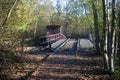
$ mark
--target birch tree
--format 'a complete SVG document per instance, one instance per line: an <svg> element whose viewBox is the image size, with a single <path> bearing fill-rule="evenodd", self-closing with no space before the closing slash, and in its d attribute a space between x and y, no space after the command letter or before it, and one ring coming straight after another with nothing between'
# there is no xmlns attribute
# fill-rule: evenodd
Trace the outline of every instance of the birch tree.
<svg viewBox="0 0 120 80"><path fill-rule="evenodd" d="M112 0L112 18L111 22L112 20L111 24L111 28L110 41L110 57L109 59L110 69L113 73L114 71L114 62L115 48L115 40L116 32L115 27L116 29L115 24L115 0Z"/></svg>
<svg viewBox="0 0 120 80"><path fill-rule="evenodd" d="M112 0L111 4L113 5L110 7L110 0L102 0L103 4L103 31L102 40L102 44L101 48L102 46L101 50L103 55L104 63L104 67L108 70L112 72L114 72L114 59L116 42L115 37L116 39L116 34L115 19L115 0ZM112 14L112 18L111 19L110 14Z"/></svg>
<svg viewBox="0 0 120 80"><path fill-rule="evenodd" d="M108 56L107 47L108 49L107 45L108 37L107 39L108 32L107 28L108 30L107 23L107 17L106 19L107 14L106 11L107 9L106 4L107 6L106 0L102 0L103 4L102 2L103 6L103 25L102 38L101 49L103 57L104 62L103 60L104 66L104 68L108 70L109 69Z"/></svg>

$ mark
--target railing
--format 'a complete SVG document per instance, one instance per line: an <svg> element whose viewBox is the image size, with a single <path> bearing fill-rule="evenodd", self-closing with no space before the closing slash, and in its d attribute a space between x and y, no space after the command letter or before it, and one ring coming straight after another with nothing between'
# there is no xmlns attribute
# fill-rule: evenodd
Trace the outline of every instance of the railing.
<svg viewBox="0 0 120 80"><path fill-rule="evenodd" d="M59 33L57 34L48 35L46 36L47 40L48 41L53 41L65 38L65 36L63 34Z"/></svg>

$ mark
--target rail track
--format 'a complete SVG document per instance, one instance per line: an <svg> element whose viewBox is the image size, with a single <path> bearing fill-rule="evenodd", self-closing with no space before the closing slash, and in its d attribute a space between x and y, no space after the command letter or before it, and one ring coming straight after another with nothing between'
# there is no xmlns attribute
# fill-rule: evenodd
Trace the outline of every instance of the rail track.
<svg viewBox="0 0 120 80"><path fill-rule="evenodd" d="M52 46L54 51L48 54L46 58L45 57L43 61L42 59L42 64L41 65L43 65L47 60L48 62L49 58L54 57L54 56L59 54L61 51L63 53L64 51L64 55L68 49L68 51L69 51L73 50L71 51L75 50L73 51L77 50L75 49L76 47L77 41L73 39L65 39L67 40L62 40L53 44ZM40 66L39 64L36 69L31 73L32 74L28 76L31 76L26 79L28 80L32 80L33 78L34 75L35 77L36 73L39 73ZM36 78L34 79L36 80Z"/></svg>
<svg viewBox="0 0 120 80"><path fill-rule="evenodd" d="M42 61L42 63L40 62L38 66L33 70L29 76L25 79L23 80L67 80L65 79L70 80L108 80L108 75L106 73L102 74L104 72L100 71L102 70L102 65L101 58L97 56L96 57L94 53L88 51L84 51L84 49L88 49L93 47L93 45L88 41L90 40L84 39L77 39L79 40L72 39L68 39L66 40L60 41L60 43L58 42L57 41L54 45L54 52L50 52ZM83 49L83 51L82 52L79 50ZM57 44L59 43L59 45Z"/></svg>

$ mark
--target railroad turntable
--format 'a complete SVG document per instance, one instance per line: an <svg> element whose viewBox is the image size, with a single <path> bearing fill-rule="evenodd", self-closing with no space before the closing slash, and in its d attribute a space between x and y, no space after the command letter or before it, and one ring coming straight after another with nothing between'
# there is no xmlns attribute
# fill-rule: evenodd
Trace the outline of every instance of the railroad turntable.
<svg viewBox="0 0 120 80"><path fill-rule="evenodd" d="M43 48L43 51L47 53L49 55L41 62L43 63L39 64L37 68L31 75L27 80L109 80L109 76L106 72L102 72L103 68L102 62L102 58L101 57L96 55L94 51L94 46L92 42L88 39L78 38L76 39L66 38L64 34L62 34L62 27L57 25L50 25L46 27L47 33L46 31L46 36L40 37L38 43L39 41L39 46Z"/></svg>
<svg viewBox="0 0 120 80"><path fill-rule="evenodd" d="M94 48L92 47L94 46L89 44L93 44L87 39L86 38L83 42L83 39L75 40L77 39L66 39L68 40L64 40L60 41L61 43L58 42L53 43L52 47L56 47L57 50L53 50L55 51L51 53L48 58L45 59L42 64L40 64L36 70L37 71L34 71L28 79L29 80L109 80L109 75L101 70L103 69L102 62L102 58L96 55L95 55L94 51L90 50L90 52L88 49ZM57 43L61 44L61 47L60 45L58 49L57 47L58 47ZM85 49L87 49L88 50L86 52ZM64 50L67 49L69 50ZM81 51L82 49L82 53ZM77 57L76 55L77 53ZM63 45L62 43L63 42ZM87 44L84 44L85 43Z"/></svg>

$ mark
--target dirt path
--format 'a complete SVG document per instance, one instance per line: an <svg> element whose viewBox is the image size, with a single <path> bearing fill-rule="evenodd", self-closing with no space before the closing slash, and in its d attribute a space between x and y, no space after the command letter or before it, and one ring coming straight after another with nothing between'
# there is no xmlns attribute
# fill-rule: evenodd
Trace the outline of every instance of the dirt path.
<svg viewBox="0 0 120 80"><path fill-rule="evenodd" d="M107 78L109 78L109 77L106 72L103 71L102 61L100 56L96 56L96 55L93 51L86 49L80 49L79 53L78 54L76 58L75 53L76 52L72 51L72 55L70 51L64 51L61 53L57 54L57 52L54 54L50 55L48 59L46 59L44 63L40 65L38 69L36 70L28 80L111 80Z"/></svg>

